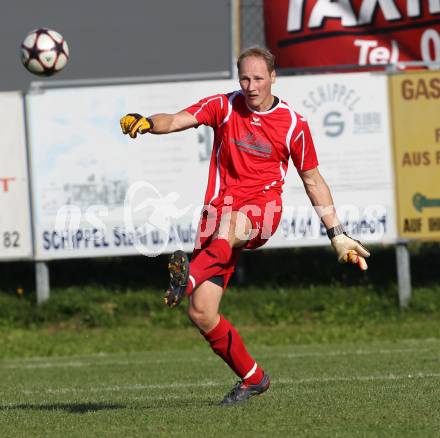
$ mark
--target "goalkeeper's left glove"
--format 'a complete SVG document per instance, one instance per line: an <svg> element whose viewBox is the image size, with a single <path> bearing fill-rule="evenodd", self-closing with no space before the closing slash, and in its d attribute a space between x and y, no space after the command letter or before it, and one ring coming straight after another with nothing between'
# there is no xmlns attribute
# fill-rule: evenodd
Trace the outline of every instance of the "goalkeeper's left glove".
<svg viewBox="0 0 440 438"><path fill-rule="evenodd" d="M131 113L124 116L120 119L120 124L123 134L129 134L131 138L136 138L137 133L144 134L152 130L154 125L151 119L136 113Z"/></svg>
<svg viewBox="0 0 440 438"><path fill-rule="evenodd" d="M354 239L349 236L344 232L333 236L331 236L332 229L328 231L328 233L331 240L331 243L337 254L338 260L341 263L348 263L357 264L361 270L367 270L368 266L364 258L371 256L369 252L359 241Z"/></svg>

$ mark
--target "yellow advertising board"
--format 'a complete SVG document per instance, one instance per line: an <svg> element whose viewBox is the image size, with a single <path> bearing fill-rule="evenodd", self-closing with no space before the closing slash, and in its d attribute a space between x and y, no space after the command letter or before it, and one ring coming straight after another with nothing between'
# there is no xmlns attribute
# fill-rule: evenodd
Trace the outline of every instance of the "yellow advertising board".
<svg viewBox="0 0 440 438"><path fill-rule="evenodd" d="M392 114L392 120L396 181L396 192L398 212L398 232L400 237L404 238L430 240L440 240L440 72L428 72L424 71L407 74L398 74L390 78Z"/></svg>

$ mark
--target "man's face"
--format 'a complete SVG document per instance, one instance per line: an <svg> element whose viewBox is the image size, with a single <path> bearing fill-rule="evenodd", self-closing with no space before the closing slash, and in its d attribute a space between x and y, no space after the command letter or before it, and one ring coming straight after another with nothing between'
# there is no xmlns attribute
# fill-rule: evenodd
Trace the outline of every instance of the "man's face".
<svg viewBox="0 0 440 438"><path fill-rule="evenodd" d="M245 97L248 106L252 109L258 111L265 111L269 109L273 102L273 97L271 93L271 86L275 81L275 72L269 73L266 63L263 58L251 56L244 58L241 62L239 72L239 79L240 85Z"/></svg>

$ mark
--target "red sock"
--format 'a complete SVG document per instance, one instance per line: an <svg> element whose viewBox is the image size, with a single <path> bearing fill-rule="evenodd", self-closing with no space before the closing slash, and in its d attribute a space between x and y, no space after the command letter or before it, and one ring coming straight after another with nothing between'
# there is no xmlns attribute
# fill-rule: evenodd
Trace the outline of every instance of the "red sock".
<svg viewBox="0 0 440 438"><path fill-rule="evenodd" d="M254 385L260 383L264 373L247 351L241 338L237 331L227 320L220 316L220 320L217 326L207 333L202 333L205 338L210 344L214 352L222 358L237 375L246 383Z"/></svg>
<svg viewBox="0 0 440 438"><path fill-rule="evenodd" d="M191 294L194 288L210 278L220 274L225 264L227 264L231 257L232 253L232 249L228 241L224 239L214 239L207 248L203 249L190 263L190 278L186 292L188 295Z"/></svg>

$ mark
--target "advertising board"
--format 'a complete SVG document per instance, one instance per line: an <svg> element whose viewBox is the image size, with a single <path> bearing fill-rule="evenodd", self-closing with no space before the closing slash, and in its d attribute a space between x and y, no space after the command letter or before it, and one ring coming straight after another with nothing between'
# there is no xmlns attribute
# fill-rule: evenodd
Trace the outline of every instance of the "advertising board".
<svg viewBox="0 0 440 438"><path fill-rule="evenodd" d="M396 168L396 193L398 209L398 228L399 236L403 238L429 240L440 240L440 234L440 72L420 72L408 74L400 74L391 77L391 95L393 123L393 132Z"/></svg>
<svg viewBox="0 0 440 438"><path fill-rule="evenodd" d="M0 93L0 119L5 124L0 132L0 254L0 260L6 260L30 258L32 254L28 179L27 158L25 142L25 129L23 105L23 100L20 93L11 92L7 93Z"/></svg>

